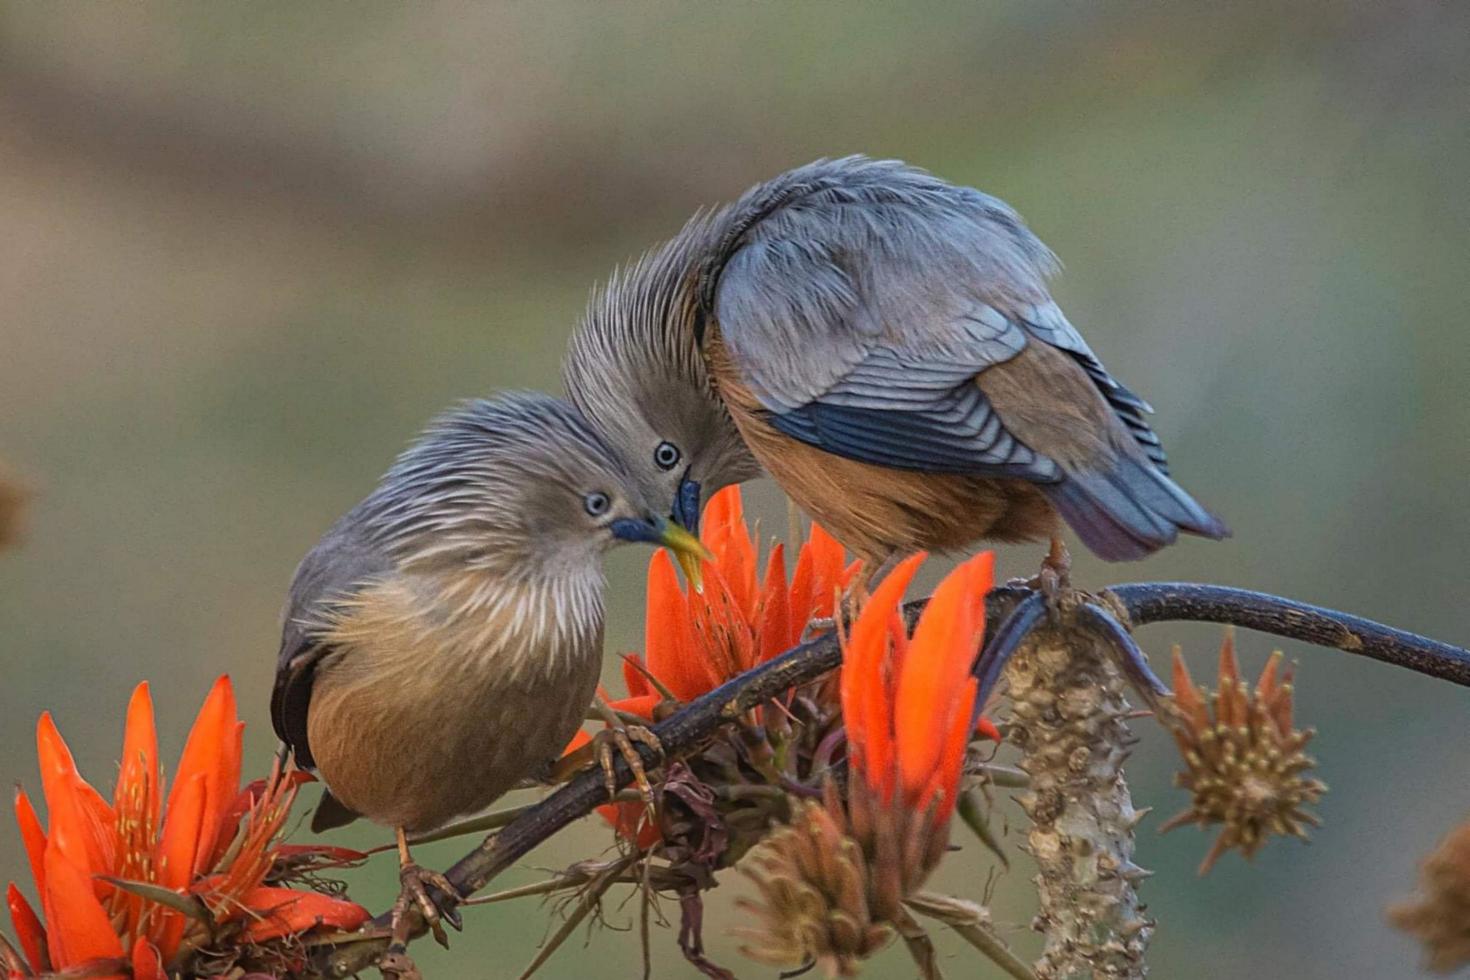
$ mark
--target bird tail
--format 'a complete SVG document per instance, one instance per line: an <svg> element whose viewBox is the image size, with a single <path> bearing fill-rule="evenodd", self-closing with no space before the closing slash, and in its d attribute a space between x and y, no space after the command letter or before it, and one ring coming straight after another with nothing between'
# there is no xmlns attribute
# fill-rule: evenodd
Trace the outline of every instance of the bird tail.
<svg viewBox="0 0 1470 980"><path fill-rule="evenodd" d="M346 825L357 819L360 815L343 804L328 790L324 788L320 800L312 818L311 829L313 833L320 833Z"/></svg>
<svg viewBox="0 0 1470 980"><path fill-rule="evenodd" d="M1062 481L1041 487L1057 510L1088 548L1107 561L1138 560L1173 542L1180 531L1218 540L1231 535L1228 527L1146 459L1121 452L1107 468L1069 470Z"/></svg>

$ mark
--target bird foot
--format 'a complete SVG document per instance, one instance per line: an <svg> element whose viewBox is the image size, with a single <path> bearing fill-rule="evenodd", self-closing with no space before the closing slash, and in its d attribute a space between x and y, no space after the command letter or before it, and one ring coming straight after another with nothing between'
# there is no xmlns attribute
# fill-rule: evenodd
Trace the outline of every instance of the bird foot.
<svg viewBox="0 0 1470 980"><path fill-rule="evenodd" d="M834 617L819 617L810 620L799 637L799 644L807 644L819 636L835 629L838 620Z"/></svg>
<svg viewBox="0 0 1470 980"><path fill-rule="evenodd" d="M633 743L638 743L649 747L662 759L664 755L663 745L653 731L645 726L625 723L613 715L607 728L593 736L594 757L602 771L609 798L615 796L617 791L614 753L621 756L633 773L635 785L647 808L650 819L655 818L655 797L642 758Z"/></svg>
<svg viewBox="0 0 1470 980"><path fill-rule="evenodd" d="M1054 619L1060 611L1062 596L1071 589L1070 577L1071 565L1070 556L1061 538L1053 537L1048 551L1037 574L1030 579L1011 579L1005 584L1010 587L1020 587L1043 594L1049 615Z"/></svg>
<svg viewBox="0 0 1470 980"><path fill-rule="evenodd" d="M849 584L836 598L834 616L812 618L804 629L799 639L799 643L807 643L826 633L838 628L840 624L850 624L855 616L860 611L868 596L870 581L860 576ZM884 562L885 570L890 563Z"/></svg>
<svg viewBox="0 0 1470 980"><path fill-rule="evenodd" d="M391 912L391 928L392 944L404 948L408 940L408 914L411 909L417 909L438 943L448 949L448 941L442 923L447 922L458 931L462 931L462 920L455 906L462 898L455 886L441 873L424 868L413 862L405 862L400 867L400 893Z"/></svg>

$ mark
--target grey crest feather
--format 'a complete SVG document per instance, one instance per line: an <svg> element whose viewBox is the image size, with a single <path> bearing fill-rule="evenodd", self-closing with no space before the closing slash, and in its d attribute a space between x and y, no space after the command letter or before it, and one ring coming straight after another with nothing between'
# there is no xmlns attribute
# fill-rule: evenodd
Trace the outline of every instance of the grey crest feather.
<svg viewBox="0 0 1470 980"><path fill-rule="evenodd" d="M615 443L629 465L648 468L657 441L668 438L681 448L709 491L751 478L761 472L714 391L695 339L699 309L696 292L698 273L723 228L724 212L697 213L677 235L618 271L593 294L585 314L571 338L562 370L567 397Z"/></svg>

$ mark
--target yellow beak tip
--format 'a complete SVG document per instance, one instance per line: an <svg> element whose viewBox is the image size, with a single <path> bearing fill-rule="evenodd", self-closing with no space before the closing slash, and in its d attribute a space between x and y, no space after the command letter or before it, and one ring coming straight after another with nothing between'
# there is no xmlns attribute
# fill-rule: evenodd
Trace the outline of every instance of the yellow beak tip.
<svg viewBox="0 0 1470 980"><path fill-rule="evenodd" d="M659 542L669 549L674 555L686 578L697 592L702 592L702 560L713 560L713 555L699 540L680 525L670 522L663 529Z"/></svg>

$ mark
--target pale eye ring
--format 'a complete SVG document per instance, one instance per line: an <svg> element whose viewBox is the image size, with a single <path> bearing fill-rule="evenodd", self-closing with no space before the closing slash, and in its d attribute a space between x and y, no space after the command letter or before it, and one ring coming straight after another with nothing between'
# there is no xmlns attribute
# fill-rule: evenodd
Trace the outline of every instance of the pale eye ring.
<svg viewBox="0 0 1470 980"><path fill-rule="evenodd" d="M584 508L589 515L596 517L606 514L611 505L610 497L605 493L596 491L587 494L584 498Z"/></svg>
<svg viewBox="0 0 1470 980"><path fill-rule="evenodd" d="M678 465L681 458L681 453L678 447L669 441L661 441L654 451L654 460L657 466L666 471Z"/></svg>

